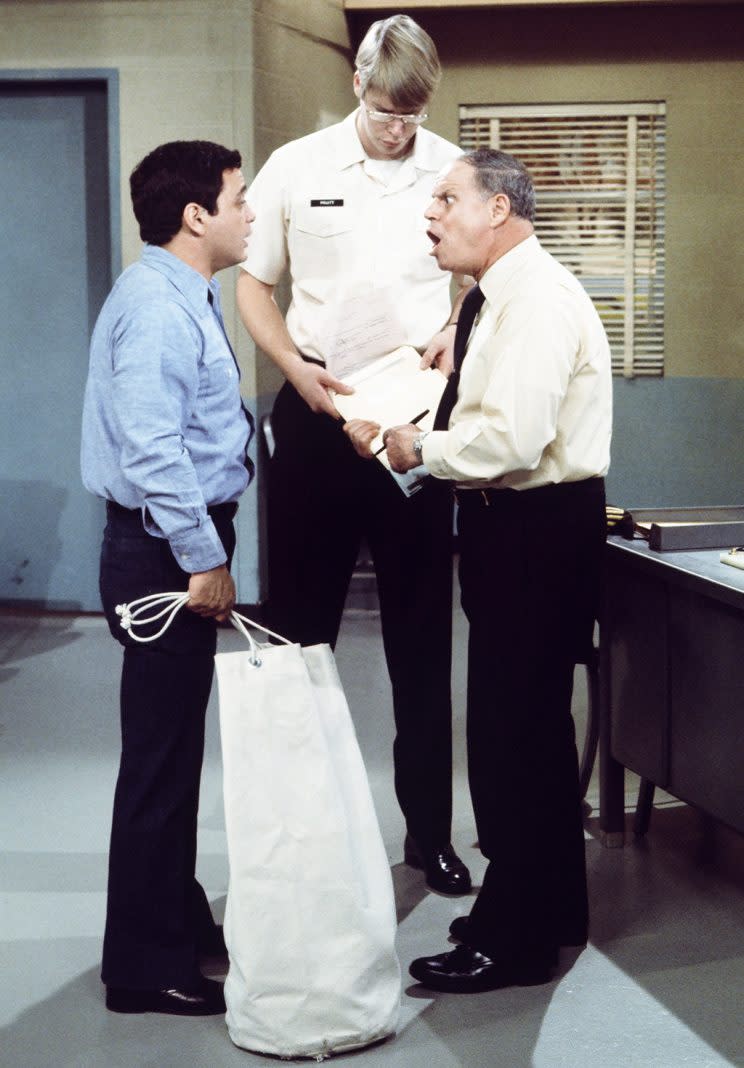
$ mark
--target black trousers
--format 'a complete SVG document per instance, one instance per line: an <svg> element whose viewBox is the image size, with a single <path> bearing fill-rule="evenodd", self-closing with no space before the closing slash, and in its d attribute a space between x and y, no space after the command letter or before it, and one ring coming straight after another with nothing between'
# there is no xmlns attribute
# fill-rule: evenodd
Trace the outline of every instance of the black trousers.
<svg viewBox="0 0 744 1068"><path fill-rule="evenodd" d="M363 537L368 543L377 577L384 648L392 687L396 734L394 746L395 789L409 832L425 848L450 841L452 808L451 671L452 599L452 496L448 486L433 479L415 496L407 498L378 461L359 458L338 422L312 412L289 383L280 390L271 419L277 446L270 465L268 529L269 561L269 627L300 644L336 643L347 592Z"/></svg>
<svg viewBox="0 0 744 1068"><path fill-rule="evenodd" d="M588 916L584 844L577 756L571 706L574 665L585 660L591 641L598 600L606 524L603 479L590 480L527 491L492 492L487 502L477 490L458 493L462 604L470 625L467 712L469 777L480 847L490 864L471 913L470 940L474 947L496 958L545 953L586 939Z"/></svg>
<svg viewBox="0 0 744 1068"><path fill-rule="evenodd" d="M120 699L122 750L113 808L102 978L107 985L137 989L162 989L187 986L199 980L198 945L207 942L215 925L206 896L195 876L198 802L204 743L205 715L211 687L216 646L216 624L182 608L163 637L150 644L136 644L121 627L115 606L152 593L186 590L190 576L179 568L167 542L145 533L140 514L109 504L101 556L100 587L104 610L113 636L124 646ZM233 516L236 506L229 503L209 510L230 559L234 548Z"/></svg>

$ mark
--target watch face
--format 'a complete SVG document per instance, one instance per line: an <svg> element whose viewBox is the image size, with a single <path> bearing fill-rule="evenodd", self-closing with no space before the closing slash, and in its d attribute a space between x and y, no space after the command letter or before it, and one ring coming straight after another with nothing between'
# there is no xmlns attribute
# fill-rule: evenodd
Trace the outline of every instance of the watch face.
<svg viewBox="0 0 744 1068"><path fill-rule="evenodd" d="M419 460L423 459L422 458L422 446L424 438L427 436L426 432L417 436L413 441L412 447L414 452Z"/></svg>

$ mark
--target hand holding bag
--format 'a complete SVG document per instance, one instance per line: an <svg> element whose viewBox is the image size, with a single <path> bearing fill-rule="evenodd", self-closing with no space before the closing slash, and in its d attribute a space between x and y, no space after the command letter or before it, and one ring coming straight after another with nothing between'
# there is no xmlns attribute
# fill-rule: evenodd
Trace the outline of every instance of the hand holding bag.
<svg viewBox="0 0 744 1068"><path fill-rule="evenodd" d="M330 646L300 647L233 612L230 619L249 641L247 651L216 654L224 776L224 795L230 875L224 930L230 963L225 985L226 1021L231 1039L238 1047L285 1057L323 1057L364 1046L393 1034L397 1025L401 991L400 967L395 951L396 915L391 875L363 763ZM122 625L136 642L152 642L166 630L189 596L185 592L151 595L117 607ZM244 624L279 638L281 645L257 645Z"/></svg>
<svg viewBox="0 0 744 1068"><path fill-rule="evenodd" d="M224 795L230 875L224 930L231 965L225 983L228 1030L233 1043L246 1049L288 1057L317 1057L349 1050L380 1040L396 1031L402 982L395 948L396 918L391 876L364 766L330 646L303 647L293 644L258 646L242 624L251 622L233 613L233 621L249 641L249 650L216 654L224 775Z"/></svg>

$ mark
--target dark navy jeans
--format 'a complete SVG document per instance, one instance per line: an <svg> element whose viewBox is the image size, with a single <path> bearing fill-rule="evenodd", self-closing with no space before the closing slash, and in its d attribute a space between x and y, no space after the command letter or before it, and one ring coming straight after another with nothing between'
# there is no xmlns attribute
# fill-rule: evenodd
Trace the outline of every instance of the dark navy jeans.
<svg viewBox="0 0 744 1068"><path fill-rule="evenodd" d="M198 954L213 933L214 923L205 893L195 878L197 822L206 710L211 688L216 644L216 624L182 608L165 634L151 644L136 644L121 627L115 606L152 593L186 590L190 576L179 568L167 542L145 532L140 513L109 504L101 554L100 589L104 610L113 636L124 646L120 696L122 751L114 801L110 849L106 928L103 952L102 979L108 986L138 989L162 989L187 986L199 981ZM237 506L228 504L209 510L230 560L235 542L232 520Z"/></svg>

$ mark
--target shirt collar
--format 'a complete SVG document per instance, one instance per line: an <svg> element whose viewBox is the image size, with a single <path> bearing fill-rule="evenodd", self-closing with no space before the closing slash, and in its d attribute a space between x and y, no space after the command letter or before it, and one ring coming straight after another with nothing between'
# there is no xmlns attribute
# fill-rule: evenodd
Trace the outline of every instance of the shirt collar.
<svg viewBox="0 0 744 1068"><path fill-rule="evenodd" d="M507 283L520 266L534 256L540 248L537 236L533 234L512 248L497 260L486 272L480 280L479 284L489 304L495 304Z"/></svg>
<svg viewBox="0 0 744 1068"><path fill-rule="evenodd" d="M356 127L356 117L359 109L355 109L355 111L348 115L337 127L337 140L335 152L336 163L341 171L354 164L364 162L366 154L359 138Z"/></svg>
<svg viewBox="0 0 744 1068"><path fill-rule="evenodd" d="M208 306L208 298L211 290L217 302L219 298L219 283L214 277L208 282L202 275L172 253L159 246L146 244L141 254L141 262L154 269L166 277L193 306L198 313L203 313Z"/></svg>
<svg viewBox="0 0 744 1068"><path fill-rule="evenodd" d="M335 161L340 171L356 163L363 163L367 157L356 128L357 108L338 124L335 151ZM403 164L413 164L417 171L436 173L441 169L441 158L436 158L435 138L426 130L419 126L414 141L413 152L402 160Z"/></svg>

